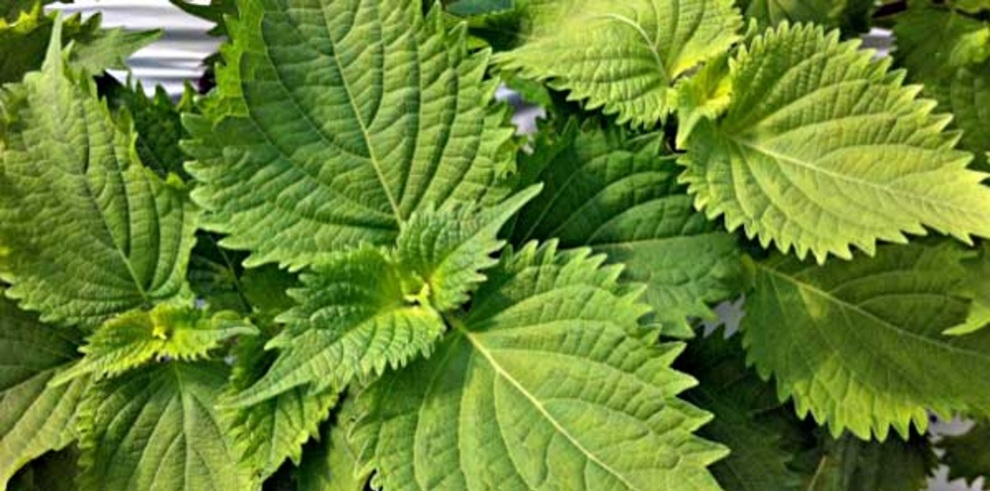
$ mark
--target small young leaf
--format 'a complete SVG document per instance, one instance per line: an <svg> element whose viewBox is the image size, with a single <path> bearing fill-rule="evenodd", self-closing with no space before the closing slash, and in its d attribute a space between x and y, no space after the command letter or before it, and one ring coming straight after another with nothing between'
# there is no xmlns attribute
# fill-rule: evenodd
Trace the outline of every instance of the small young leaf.
<svg viewBox="0 0 990 491"><path fill-rule="evenodd" d="M499 201L506 193L496 182L513 166L510 141L514 132L507 119L506 106L489 105L497 82L483 80L488 60L487 53L467 54L464 29L445 31L441 8L433 8L425 18L419 1L391 0L355 4L335 1L239 1L238 19L228 25L232 42L224 51L226 64L217 69L218 91L203 104L204 116L186 115L186 126L194 139L184 146L197 160L186 167L201 183L192 196L212 213L207 228L229 235L220 243L228 248L251 250L246 266L274 262L299 270L326 253L364 243L391 246L412 212L456 202Z"/></svg>
<svg viewBox="0 0 990 491"><path fill-rule="evenodd" d="M329 259L315 265L312 272L302 276L303 288L291 292L300 304L279 317L279 321L287 324L287 329L269 343L268 348L279 348L280 353L270 370L259 380L232 399L229 405L246 406L258 403L299 386L309 384L313 394L335 387L344 388L352 378L381 373L389 366L398 368L420 354L429 354L435 341L446 329L442 316L421 298L405 290L403 280L388 254L369 245L349 251L333 254Z"/></svg>
<svg viewBox="0 0 990 491"><path fill-rule="evenodd" d="M147 366L95 384L85 399L80 417L82 473L79 482L81 491L127 490L132 491L243 491L249 488L246 470L237 466L238 459L214 408L217 398L227 378L227 368L221 363L200 362L192 363L169 362Z"/></svg>
<svg viewBox="0 0 990 491"><path fill-rule="evenodd" d="M758 236L763 246L773 242L786 253L792 246L801 259L810 252L822 263L829 254L850 258L852 245L872 254L877 240L906 242L905 233L926 234L925 225L968 242L971 234L990 237L990 189L980 182L988 176L966 169L972 155L952 149L958 135L942 131L950 118L930 114L934 102L915 99L919 88L902 86L903 72L887 73L888 60L873 61L869 52L857 50L857 42L839 42L837 30L826 35L819 27L784 25L757 38L731 60L732 101L720 120L700 122L688 138L683 181L689 184L697 207L704 209L711 218L723 215L730 231L743 226L748 236Z"/></svg>
<svg viewBox="0 0 990 491"><path fill-rule="evenodd" d="M963 478L967 483L982 477L990 480L990 425L983 422L977 424L963 435L944 437L937 445L946 451L940 461L949 467L949 477L953 480Z"/></svg>
<svg viewBox="0 0 990 491"><path fill-rule="evenodd" d="M912 422L920 432L928 427L928 408L947 416L958 410L990 415L990 330L984 329L965 336L944 336L943 331L966 322L970 301L956 294L967 277L962 261L970 254L950 242L882 246L875 258L859 258L850 262L831 262L822 267L781 255L756 263L755 291L748 297L742 327L750 358L764 377L775 376L781 397L792 397L802 418L810 412L819 423L827 423L835 436L847 429L864 439L874 435L883 441L892 425L905 438Z"/></svg>
<svg viewBox="0 0 990 491"><path fill-rule="evenodd" d="M420 358L401 370L387 373L357 396L359 421L349 440L359 453L363 471L375 470L374 487L394 491L414 490L547 489L645 489L716 490L718 486L705 467L726 454L723 448L691 435L709 416L675 397L695 381L669 367L680 346L656 346L653 333L643 329L637 322L649 309L637 301L639 293L617 283L620 267L601 267L603 256L590 257L588 249L558 254L553 244L539 249L533 243L517 253L504 253L500 264L489 271L489 279L474 295L470 312L453 321L454 331L442 340L431 358Z"/></svg>
<svg viewBox="0 0 990 491"><path fill-rule="evenodd" d="M149 311L137 310L125 313L106 322L87 340L87 344L79 350L86 355L81 361L55 378L51 384L58 385L85 374L94 374L96 378L113 377L155 359L166 358L181 360L193 360L205 358L209 352L219 347L222 342L239 335L256 335L258 330L234 312L222 312L211 316L205 311L189 307L162 304Z"/></svg>
<svg viewBox="0 0 990 491"><path fill-rule="evenodd" d="M36 315L19 310L14 303L0 296L0 358L3 369L0 373L0 461L0 489L5 489L8 481L20 467L49 451L63 448L75 439L74 426L79 403L90 382L85 378L76 380L72 384L50 388L49 382L55 374L78 358L77 348L82 342L81 335L73 329L58 329L41 323Z"/></svg>
<svg viewBox="0 0 990 491"><path fill-rule="evenodd" d="M56 23L52 41L42 72L29 73L24 82L0 94L7 119L0 123L0 240L0 278L12 284L6 295L21 301L21 307L41 312L43 321L93 328L114 315L178 296L188 290L184 277L198 214L181 189L163 181L142 165L135 152L131 123L126 117L115 120L97 96L92 81L66 68L60 46L61 23Z"/></svg>
<svg viewBox="0 0 990 491"><path fill-rule="evenodd" d="M490 256L499 251L506 243L496 237L505 223L540 192L542 185L537 185L524 190L491 209L481 209L471 206L463 206L448 210L425 210L413 214L398 236L396 251L398 266L404 273L413 275L428 288L428 301L437 311L444 312L455 310L470 299L470 294L485 278L481 271L494 266L498 261Z"/></svg>

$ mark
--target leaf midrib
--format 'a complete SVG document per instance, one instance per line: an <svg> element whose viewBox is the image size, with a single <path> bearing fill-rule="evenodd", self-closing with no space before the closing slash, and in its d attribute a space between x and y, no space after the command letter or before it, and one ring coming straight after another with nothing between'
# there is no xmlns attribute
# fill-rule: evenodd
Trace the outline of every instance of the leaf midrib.
<svg viewBox="0 0 990 491"><path fill-rule="evenodd" d="M536 396L531 393L517 380L500 365L489 350L470 332L462 326L455 323L455 329L467 339L475 349L489 364L499 377L503 378L528 400L539 413L563 436L578 450L590 460L604 470L615 477L631 490L640 490L634 484L630 483L627 479L589 450L550 414Z"/></svg>

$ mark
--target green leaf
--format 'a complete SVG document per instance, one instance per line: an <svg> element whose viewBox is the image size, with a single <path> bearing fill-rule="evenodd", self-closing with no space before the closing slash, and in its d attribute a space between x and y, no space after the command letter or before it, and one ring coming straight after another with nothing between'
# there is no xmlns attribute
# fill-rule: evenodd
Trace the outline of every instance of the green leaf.
<svg viewBox="0 0 990 491"><path fill-rule="evenodd" d="M171 4L192 15L217 25L207 32L212 36L221 37L227 36L227 29L225 17L236 17L238 12L236 2L236 0L211 0L205 5L201 3L194 3L188 0L169 0Z"/></svg>
<svg viewBox="0 0 990 491"><path fill-rule="evenodd" d="M302 445L317 433L320 422L328 417L331 409L338 399L336 391L332 389L312 394L304 387L297 387L254 405L228 410L228 431L240 453L242 462L255 472L255 478L260 482L273 474L287 458L298 465L302 458ZM274 351L266 351L264 347L268 337L258 337L240 339L234 353L235 360L229 392L233 394L248 388L259 381L278 356Z"/></svg>
<svg viewBox="0 0 990 491"><path fill-rule="evenodd" d="M826 35L819 27L784 25L757 38L730 61L733 99L720 120L700 122L688 138L683 181L689 184L697 207L705 209L710 218L723 215L729 231L744 225L748 237L758 236L763 246L773 242L786 253L792 246L801 259L810 251L821 263L830 253L843 258L852 258L851 245L873 254L877 239L905 243L905 233L924 234L927 226L969 242L971 234L990 237L990 189L980 183L987 175L965 169L972 155L952 149L958 135L942 131L950 117L931 115L934 102L915 99L919 88L902 86L903 72L888 73L889 60L873 61L869 52L857 50L858 42L839 42L837 30Z"/></svg>
<svg viewBox="0 0 990 491"><path fill-rule="evenodd" d="M218 94L204 103L204 116L186 116L186 127L195 138L184 146L197 160L186 167L202 184L192 196L212 213L206 227L229 235L220 245L252 251L247 267L273 262L299 270L327 252L363 243L392 244L412 213L432 206L442 209L455 202L498 201L506 191L495 183L513 164L510 126L505 105L490 105L497 81L484 79L488 53L467 54L464 28L445 32L441 9L435 7L424 19L420 2L400 0L350 2L265 0L239 2L239 19L229 25L232 44L224 49L226 64L218 69Z"/></svg>
<svg viewBox="0 0 990 491"><path fill-rule="evenodd" d="M370 477L368 472L361 472L357 456L346 440L346 435L352 426L353 399L346 399L338 412L333 424L325 423L321 429L319 441L314 443L305 450L303 459L296 472L297 491L365 491Z"/></svg>
<svg viewBox="0 0 990 491"><path fill-rule="evenodd" d="M83 472L80 477L80 490L181 491L242 491L249 489L244 471L237 466L237 457L222 428L221 421L213 408L227 378L227 368L221 363L181 363L173 362L147 366L95 384L84 401L80 423Z"/></svg>
<svg viewBox="0 0 990 491"><path fill-rule="evenodd" d="M554 3L543 0L531 2L525 31L520 34L526 40L514 50L497 56L497 60L505 69L520 70L524 77L548 81L554 89L570 91L569 99L585 101L587 109L602 108L606 114L615 114L619 123L630 123L635 126L651 126L665 117L674 107L672 86L675 80L695 67L725 51L740 38L737 33L742 24L741 16L729 0L688 0L681 2L673 0L566 0Z"/></svg>
<svg viewBox="0 0 990 491"><path fill-rule="evenodd" d="M502 13L511 11L515 8L515 4L514 0L456 0L446 2L446 10L451 14L461 17L476 17Z"/></svg>
<svg viewBox="0 0 990 491"><path fill-rule="evenodd" d="M908 69L908 80L925 85L924 94L938 101L940 109L953 113L953 126L963 130L960 144L961 148L974 152L978 163L985 163L984 153L990 150L990 59L990 23L922 2L912 2L907 11L897 16L894 28L897 48L893 53L898 64Z"/></svg>
<svg viewBox="0 0 990 491"><path fill-rule="evenodd" d="M181 112L193 111L195 93L188 83L181 98L175 103L162 86L156 86L154 96L146 96L142 83L138 82L133 86L116 85L106 99L118 109L126 108L133 120L137 135L136 146L139 157L147 166L164 179L173 173L186 180L190 179L183 169L185 157L179 145L180 140L186 135L181 122Z"/></svg>
<svg viewBox="0 0 990 491"><path fill-rule="evenodd" d="M802 418L810 411L817 422L827 423L835 436L846 428L863 439L872 434L883 440L892 426L905 438L912 422L919 431L927 429L929 408L946 417L959 410L990 414L990 329L963 336L945 336L942 332L966 321L970 301L955 294L968 275L962 261L972 255L950 242L881 246L875 258L859 258L850 262L831 262L822 267L781 255L756 263L755 292L747 297L746 314L742 322L747 350L764 379L774 374L781 397L793 397Z"/></svg>
<svg viewBox="0 0 990 491"><path fill-rule="evenodd" d="M203 300L208 308L215 311L230 310L246 315L252 314L252 307L245 294L241 280L242 270L240 263L244 255L221 248L217 243L220 239L214 234L198 230L196 237L196 243L191 253L187 273L190 287L197 299Z"/></svg>
<svg viewBox="0 0 990 491"><path fill-rule="evenodd" d="M813 469L808 469L809 479L805 486L805 491L900 491L925 489L926 479L936 466L936 457L927 438L915 434L909 441L893 438L882 443L862 441L848 435L837 440L828 439L823 442L822 449Z"/></svg>
<svg viewBox="0 0 990 491"><path fill-rule="evenodd" d="M398 266L402 272L413 275L422 284L429 303L440 313L455 310L470 299L470 295L485 278L481 271L494 266L498 261L490 256L498 251L506 244L496 236L507 221L542 190L542 185L534 185L508 199L499 205L486 210L470 206L463 206L448 210L428 210L414 214L399 234L396 250Z"/></svg>
<svg viewBox="0 0 990 491"><path fill-rule="evenodd" d="M962 478L968 483L981 477L990 479L990 426L985 423L979 423L962 435L945 437L938 442L938 446L946 451L940 461L949 467L949 478L953 480Z"/></svg>
<svg viewBox="0 0 990 491"><path fill-rule="evenodd" d="M833 27L837 27L846 6L847 0L744 0L742 9L746 19L755 19L761 26L776 26L784 22L795 23L811 23Z"/></svg>
<svg viewBox="0 0 990 491"><path fill-rule="evenodd" d="M46 5L50 3L54 3L56 0L5 0L0 7L0 24L4 21L12 22L17 20L23 13L29 13L35 10L40 6ZM72 4L73 0L58 0L61 3Z"/></svg>
<svg viewBox="0 0 990 491"><path fill-rule="evenodd" d="M102 19L98 13L83 20L79 14L64 18L62 45L67 46L70 42L74 45L68 58L71 66L95 75L107 69L126 69L125 60L137 50L146 46L159 37L160 33L156 31L130 32L120 29L100 29ZM0 18L0 83L20 82L26 73L40 69L50 40L57 12L46 13L36 8L8 23Z"/></svg>
<svg viewBox="0 0 990 491"><path fill-rule="evenodd" d="M328 259L313 266L312 273L302 275L303 288L291 292L300 305L277 318L287 325L287 329L267 345L269 349L279 348L280 355L267 373L253 385L236 396L229 404L236 406L246 406L258 403L299 386L310 384L312 394L322 392L331 387L342 388L354 377L381 373L389 366L397 368L420 354L429 354L435 341L446 329L443 319L430 305L408 295L404 288L400 272L388 254L369 245L353 250L334 254Z"/></svg>
<svg viewBox="0 0 990 491"><path fill-rule="evenodd" d="M364 470L375 469L374 487L388 490L563 489L718 489L705 467L725 454L724 448L691 435L710 416L675 397L695 381L669 367L681 346L655 346L654 333L641 328L637 321L649 310L637 301L640 291L618 284L621 267L601 267L603 256L590 257L587 249L558 254L553 244L539 249L533 243L517 253L503 254L501 264L489 271L489 279L474 295L469 313L452 319L453 332L442 340L430 358L420 358L403 369L387 373L358 395L356 412L361 418L348 439L359 453Z"/></svg>
<svg viewBox="0 0 990 491"><path fill-rule="evenodd" d="M728 491L784 491L801 489L801 476L788 467L793 456L784 445L779 427L784 424L792 430L800 424L789 409L781 406L771 386L761 381L757 375L746 368L745 355L737 336L728 340L718 331L705 338L692 340L684 354L677 361L675 367L698 378L699 385L684 394L686 400L714 414L713 421L698 431L700 436L725 444L732 450L728 457L712 466L711 470L721 486Z"/></svg>
<svg viewBox="0 0 990 491"><path fill-rule="evenodd" d="M13 86L2 95L7 117L0 125L0 225L0 278L12 284L6 295L20 300L23 308L40 311L44 321L93 328L114 315L181 295L188 290L184 276L199 214L182 189L162 180L142 165L134 149L133 129L128 117L114 119L96 94L92 80L66 69L59 47L60 24L56 24L53 41L42 72L29 73L23 85Z"/></svg>
<svg viewBox="0 0 990 491"><path fill-rule="evenodd" d="M670 159L662 160L656 139L650 137L630 138L620 132L611 132L587 126L581 129L573 121L560 133L546 132L537 139L537 151L532 158L523 157L520 166L524 179L544 182L547 190L524 208L515 224L514 243L521 244L528 240L558 238L564 247L589 246L598 252L607 254L610 262L626 264L625 278L648 285L644 300L656 310L656 320L669 326L672 334L690 335L687 318L693 316L708 318L714 316L707 305L739 294L741 267L736 239L692 209L691 200L675 182L680 169Z"/></svg>
<svg viewBox="0 0 990 491"><path fill-rule="evenodd" d="M106 322L91 336L80 350L85 356L80 362L54 379L51 383L57 385L86 374L93 374L96 378L113 377L156 359L198 360L206 358L209 352L221 346L223 342L240 335L257 335L258 330L234 312L223 312L212 315L205 311L185 306L162 304L150 311L136 310L125 313Z"/></svg>
<svg viewBox="0 0 990 491"><path fill-rule="evenodd" d="M990 1L986 0L953 0L948 3L958 9L966 12L975 14L985 10L990 10Z"/></svg>
<svg viewBox="0 0 990 491"><path fill-rule="evenodd" d="M81 335L75 330L54 328L41 323L34 314L21 311L10 301L0 297L0 358L2 365L0 372L0 466L0 489L5 489L8 481L18 469L46 452L63 448L75 439L73 428L80 399L89 384L88 380L80 379L60 387L49 387L49 382L57 372L78 358L77 348L81 342Z"/></svg>

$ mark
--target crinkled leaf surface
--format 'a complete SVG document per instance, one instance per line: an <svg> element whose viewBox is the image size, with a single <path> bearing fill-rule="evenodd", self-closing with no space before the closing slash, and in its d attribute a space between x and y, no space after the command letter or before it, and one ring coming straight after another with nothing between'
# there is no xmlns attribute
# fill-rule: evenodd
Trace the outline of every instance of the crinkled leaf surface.
<svg viewBox="0 0 990 491"><path fill-rule="evenodd" d="M90 74L96 75L109 68L126 69L125 59L139 49L154 41L160 34L156 32L130 32L123 29L101 29L101 16L97 14L84 19L79 15L65 17L62 42L64 46L72 41L73 45L69 60L72 66L86 70ZM57 13L45 13L39 9L32 10L7 22L0 18L0 83L20 82L26 73L40 69L48 46Z"/></svg>
<svg viewBox="0 0 990 491"><path fill-rule="evenodd" d="M407 296L400 273L389 254L373 247L366 246L353 250L334 254L329 259L314 266L312 272L302 276L303 288L291 292L300 304L278 318L288 328L271 342L268 347L280 349L281 353L268 372L252 386L242 391L231 403L240 406L255 404L298 386L310 384L314 393L333 387L343 388L353 377L381 373L387 366L398 367L421 353L431 353L434 342L447 329L440 314L429 305Z"/></svg>
<svg viewBox="0 0 990 491"><path fill-rule="evenodd" d="M746 18L755 19L763 26L775 26L783 22L798 23L812 23L823 25L835 26L846 6L846 0L742 0L742 10Z"/></svg>
<svg viewBox="0 0 990 491"><path fill-rule="evenodd" d="M54 379L53 384L59 384L85 374L93 374L98 378L115 376L155 359L195 360L206 358L209 352L218 348L224 342L236 336L255 335L259 331L234 312L223 312L212 315L206 311L184 306L161 304L150 311L136 310L125 313L106 322L91 336L80 350L85 356L80 362Z"/></svg>
<svg viewBox="0 0 990 491"><path fill-rule="evenodd" d="M569 247L586 245L608 255L610 262L626 264L626 278L648 285L644 300L654 308L657 321L672 325L673 333L687 329L687 316L712 317L707 304L723 300L737 293L741 266L736 239L693 209L691 199L675 181L680 169L669 159L661 158L656 137L631 138L621 133L586 127L580 130L573 122L562 133L546 132L537 139L537 152L521 161L521 172L545 183L546 190L521 211L514 227L514 242L519 245L530 239L559 239L562 245Z"/></svg>
<svg viewBox="0 0 990 491"><path fill-rule="evenodd" d="M132 117L137 135L136 148L143 163L164 178L171 174L175 174L188 181L188 177L183 168L183 164L186 159L179 145L180 140L186 135L181 122L181 112L193 112L195 92L188 84L179 101L174 101L162 86L157 86L153 96L146 96L143 85L139 82L132 86L117 85L107 96L108 101L118 109L126 108Z"/></svg>
<svg viewBox="0 0 990 491"><path fill-rule="evenodd" d="M204 116L187 116L186 125L194 139L185 148L198 160L186 167L202 183L193 196L212 213L209 228L229 235L221 245L253 251L247 265L275 262L297 268L311 263L320 254L364 242L382 245L394 243L401 226L416 209L502 196L496 180L513 165L508 140L513 136L503 107L489 106L496 82L482 80L488 60L487 53L467 54L464 29L445 31L439 7L424 18L421 2L404 0L365 0L349 2L264 0L239 2L239 19L228 25L233 43L223 50L226 64L218 69L218 95L204 105Z"/></svg>
<svg viewBox="0 0 990 491"><path fill-rule="evenodd" d="M127 490L138 491L243 491L249 488L246 474L237 464L238 460L214 406L227 378L228 370L224 364L209 362L186 363L172 362L147 366L95 384L85 399L80 419L83 472L79 481L81 491Z"/></svg>
<svg viewBox="0 0 990 491"><path fill-rule="evenodd" d="M48 383L56 373L78 358L77 348L82 342L81 335L76 330L55 328L41 323L36 315L19 310L13 302L0 297L0 393L0 489L5 489L8 481L20 467L50 450L62 449L76 438L73 429L80 400L90 382L84 378L59 387L49 387Z"/></svg>
<svg viewBox="0 0 990 491"><path fill-rule="evenodd" d="M789 408L781 407L772 388L746 367L745 354L737 336L726 340L720 330L707 337L695 339L689 342L687 351L676 361L675 367L698 378L700 384L684 394L686 400L714 414L714 420L699 430L699 435L728 446L731 452L727 458L714 464L710 469L721 486L728 491L773 491L801 490L802 480L800 474L788 467L794 455L785 447L780 429L782 425L792 432L799 424Z"/></svg>
<svg viewBox="0 0 990 491"><path fill-rule="evenodd" d="M93 328L114 315L177 296L187 289L184 277L198 214L181 189L163 181L142 165L134 149L134 136L128 118L114 119L97 95L90 79L67 72L58 42L54 41L42 71L27 75L25 82L2 95L8 113L6 123L0 123L0 215L0 278L12 284L6 295L20 300L22 307L42 312L42 320ZM53 39L59 39L58 28Z"/></svg>
<svg viewBox="0 0 990 491"><path fill-rule="evenodd" d="M303 459L295 474L298 491L365 491L370 475L361 471L357 456L346 440L346 436L353 424L353 397L344 401L332 424L326 422L321 429L319 441L311 443L305 450Z"/></svg>
<svg viewBox="0 0 990 491"><path fill-rule="evenodd" d="M949 467L949 473L950 479L964 478L967 482L971 482L981 477L990 478L990 425L984 422L977 424L964 434L956 436L947 436L938 442L938 446L946 451L940 461Z"/></svg>
<svg viewBox="0 0 990 491"><path fill-rule="evenodd" d="M570 92L570 99L584 101L588 109L602 108L606 114L616 114L619 123L647 126L657 123L673 109L671 86L677 78L703 62L728 49L740 37L736 34L742 24L741 16L729 0L566 0L554 2L544 0L530 2L522 28L520 47L498 56L498 61L507 69L520 70L525 77L549 81L552 87Z"/></svg>
<svg viewBox="0 0 990 491"><path fill-rule="evenodd" d="M928 426L928 408L946 416L956 409L986 415L990 409L990 329L963 336L946 336L942 332L966 321L970 302L954 293L966 278L966 270L961 261L970 254L950 242L882 246L874 258L828 262L824 267L779 255L756 264L755 291L747 297L746 314L741 325L750 359L764 377L775 376L781 397L792 397L802 418L810 412L818 422L827 423L836 436L845 428L862 438L886 437L891 426L906 438L912 421L920 432Z"/></svg>
<svg viewBox="0 0 990 491"><path fill-rule="evenodd" d="M669 366L679 347L654 345L653 334L641 328L637 320L649 310L637 301L639 292L617 284L620 267L601 267L603 256L589 257L589 249L557 254L553 245L539 249L533 244L516 253L503 254L502 263L489 271L489 279L473 297L470 313L451 321L455 326L429 359L418 359L400 371L388 372L357 396L359 421L350 438L366 470L376 469L375 486L395 491L419 489L441 490L508 489L718 489L705 467L725 454L724 449L691 434L709 419L708 415L675 397L695 382Z"/></svg>
<svg viewBox="0 0 990 491"><path fill-rule="evenodd" d="M337 400L337 392L332 388L311 394L307 387L297 387L254 405L229 410L229 431L240 453L242 462L252 470L259 481L273 474L287 458L299 465L302 456L302 447L305 442L317 434L319 423L329 416L330 410ZM274 361L277 355L275 351L265 351L264 346L268 338L261 336L239 340L234 354L235 362L231 379L231 392L235 393L248 388L259 380Z"/></svg>
<svg viewBox="0 0 990 491"><path fill-rule="evenodd" d="M925 225L967 241L970 235L990 236L990 188L981 184L986 175L965 169L972 155L951 149L958 136L942 131L950 118L931 114L934 102L915 99L919 88L902 86L903 72L887 73L888 60L873 61L869 52L857 50L857 42L839 42L837 30L825 35L819 27L784 25L757 38L731 60L732 100L721 119L699 122L688 139L684 178L699 208L704 208L710 218L723 215L730 231L743 226L748 236L758 236L764 246L774 241L782 252L794 248L800 258L810 252L821 262L830 254L849 259L852 245L872 254L877 240L905 242L905 233L925 234Z"/></svg>

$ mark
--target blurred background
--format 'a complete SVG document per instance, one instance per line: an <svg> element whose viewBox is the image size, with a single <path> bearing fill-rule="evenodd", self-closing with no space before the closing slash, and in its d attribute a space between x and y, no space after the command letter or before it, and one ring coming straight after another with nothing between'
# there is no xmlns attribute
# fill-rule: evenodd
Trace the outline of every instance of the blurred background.
<svg viewBox="0 0 990 491"><path fill-rule="evenodd" d="M170 4L168 0L76 0L71 5L54 4L53 8L69 13L81 12L84 16L102 12L104 27L120 27L136 31L160 29L162 34L158 41L139 51L127 61L131 72L123 71L112 72L120 81L126 81L129 76L142 82L146 91L152 93L156 85L161 85L173 96L181 95L185 82L198 82L205 68L202 60L217 50L220 41L206 34L213 25L187 14ZM514 119L522 133L533 131L536 119L542 112L539 108L522 106L511 92L502 89L497 96L516 103L517 113ZM969 487L960 481L948 482L947 469L941 468L929 482L929 491L981 491L985 483L978 481ZM864 38L865 46L878 48L881 56L890 49L892 42L889 32L875 29ZM967 431L970 422L937 422L932 429L936 439L939 434L958 434ZM742 308L738 304L720 306L719 312L729 325L737 325ZM209 0L192 0L191 3L208 4Z"/></svg>

